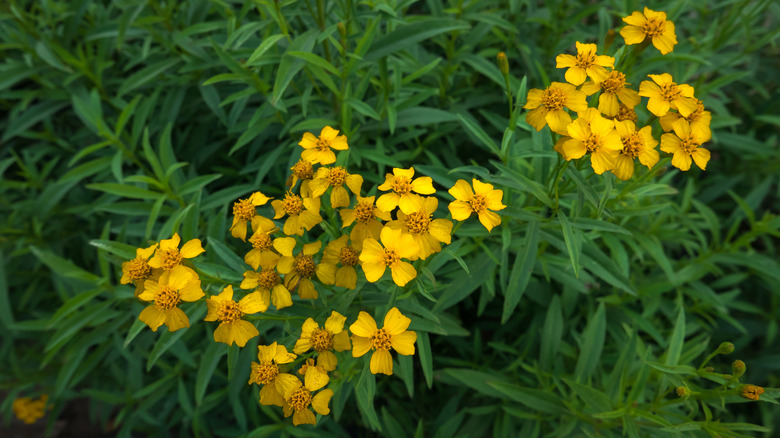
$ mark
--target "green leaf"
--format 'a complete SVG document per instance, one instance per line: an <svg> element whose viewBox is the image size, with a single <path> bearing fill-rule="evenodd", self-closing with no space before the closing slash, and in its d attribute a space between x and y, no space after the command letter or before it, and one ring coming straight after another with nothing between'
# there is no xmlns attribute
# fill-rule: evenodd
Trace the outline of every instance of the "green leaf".
<svg viewBox="0 0 780 438"><path fill-rule="evenodd" d="M57 275L76 279L90 283L97 284L103 284L107 281L77 266L70 261L62 258L49 251L40 249L35 247L30 247L30 249L39 260L46 265Z"/></svg>
<svg viewBox="0 0 780 438"><path fill-rule="evenodd" d="M265 38L262 43L258 46L246 62L245 64L248 66L252 66L258 63L258 62L268 50L274 46L277 42L284 38L284 35L280 34L276 34Z"/></svg>
<svg viewBox="0 0 780 438"><path fill-rule="evenodd" d="M117 97L120 97L127 93L136 89L154 80L159 76L179 63L181 59L177 57L175 58L169 58L149 65L131 76L122 82L117 92Z"/></svg>
<svg viewBox="0 0 780 438"><path fill-rule="evenodd" d="M382 57L403 49L411 48L417 43L443 33L447 33L457 30L462 30L470 28L469 24L461 21L446 19L429 19L418 21L409 25L397 26L392 32L377 40L372 44L368 53L363 57L365 61L375 61Z"/></svg>
<svg viewBox="0 0 780 438"><path fill-rule="evenodd" d="M574 271L575 277L579 278L579 271L580 243L580 239L577 238L573 232L571 224L563 211L559 210L557 214L562 230L567 249L572 265Z"/></svg>
<svg viewBox="0 0 780 438"><path fill-rule="evenodd" d="M670 366L675 366L678 364L683 348L686 326L684 306L680 305L677 318L669 344L669 348L666 355L665 365Z"/></svg>
<svg viewBox="0 0 780 438"><path fill-rule="evenodd" d="M290 55L286 53L282 58L276 73L272 95L271 104L277 107L282 96L295 75L302 69L305 64L303 60ZM311 29L294 39L288 48L288 52L311 52L316 41L316 37L319 32L319 29Z"/></svg>
<svg viewBox="0 0 780 438"><path fill-rule="evenodd" d="M198 369L195 385L195 398L197 406L201 406L209 383L214 372L221 359L227 352L226 344L212 342L203 354L200 365Z"/></svg>
<svg viewBox="0 0 780 438"><path fill-rule="evenodd" d="M432 388L433 380L432 354L428 332L420 331L417 334L417 344L419 359L428 388Z"/></svg>
<svg viewBox="0 0 780 438"><path fill-rule="evenodd" d="M585 382L593 373L601 361L601 355L604 345L606 333L606 318L605 305L601 301L595 314L590 318L582 336L581 345L579 356L575 369L576 382Z"/></svg>
<svg viewBox="0 0 780 438"><path fill-rule="evenodd" d="M526 235L524 244L522 250L523 252L516 255L512 272L506 289L501 323L505 324L514 311L522 296L530 280L536 260L539 240L539 222L534 221L529 223L526 229Z"/></svg>
<svg viewBox="0 0 780 438"><path fill-rule="evenodd" d="M174 332L166 331L162 333L149 354L149 358L146 367L146 372L150 371L159 358L179 341L179 339L187 333L187 327ZM205 312L205 306L196 306L189 316L189 321L199 321L203 316Z"/></svg>
<svg viewBox="0 0 780 438"><path fill-rule="evenodd" d="M6 329L10 329L15 324L9 295L9 291L6 273L6 265L7 261L2 251L0 251L0 322Z"/></svg>
<svg viewBox="0 0 780 438"><path fill-rule="evenodd" d="M549 305L542 330L540 342L540 367L543 369L550 369L554 359L557 355L562 338L564 325L561 304L561 300L559 295L554 295Z"/></svg>
<svg viewBox="0 0 780 438"><path fill-rule="evenodd" d="M493 139L474 121L470 117L466 117L458 113L457 117L465 127L469 133L476 137L478 141L494 154L500 155L500 150Z"/></svg>
<svg viewBox="0 0 780 438"><path fill-rule="evenodd" d="M138 187L123 184L111 183L96 183L86 185L87 189L102 191L114 195L136 199L157 199L162 195L161 193Z"/></svg>

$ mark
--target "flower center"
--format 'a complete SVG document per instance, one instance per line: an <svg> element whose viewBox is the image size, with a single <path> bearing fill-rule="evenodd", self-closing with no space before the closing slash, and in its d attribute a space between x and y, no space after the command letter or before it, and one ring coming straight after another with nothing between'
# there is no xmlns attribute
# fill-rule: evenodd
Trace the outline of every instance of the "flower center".
<svg viewBox="0 0 780 438"><path fill-rule="evenodd" d="M275 269L265 269L260 272L258 279L259 286L265 289L272 289L281 282L280 276Z"/></svg>
<svg viewBox="0 0 780 438"><path fill-rule="evenodd" d="M623 148L621 152L624 155L626 155L632 158L636 158L644 145L644 141L641 135L637 132L633 132L626 136L620 138L623 144Z"/></svg>
<svg viewBox="0 0 780 438"><path fill-rule="evenodd" d="M682 139L681 144L681 149L687 154L692 154L697 149L700 144L694 136L690 135L684 139Z"/></svg>
<svg viewBox="0 0 780 438"><path fill-rule="evenodd" d="M140 258L132 259L127 266L127 272L129 277L133 280L142 280L148 278L151 274L152 269L144 259Z"/></svg>
<svg viewBox="0 0 780 438"><path fill-rule="evenodd" d="M404 177L400 177L396 176L394 179L393 185L392 187L393 191L399 195L403 195L408 194L411 190L411 184L408 178Z"/></svg>
<svg viewBox="0 0 780 438"><path fill-rule="evenodd" d="M483 212L487 210L487 200L484 194L475 194L469 202L473 212L478 213Z"/></svg>
<svg viewBox="0 0 780 438"><path fill-rule="evenodd" d="M398 262L400 258L395 251L391 249L385 248L383 258L384 262L387 266L391 266Z"/></svg>
<svg viewBox="0 0 780 438"><path fill-rule="evenodd" d="M544 90L542 97L542 103L547 109L552 110L558 110L563 109L566 98L566 95L564 91L558 88L551 88Z"/></svg>
<svg viewBox="0 0 780 438"><path fill-rule="evenodd" d="M233 206L233 213L235 217L243 221L249 221L255 216L256 212L255 207L249 199L241 199L235 202Z"/></svg>
<svg viewBox="0 0 780 438"><path fill-rule="evenodd" d="M155 306L162 310L170 310L174 308L178 305L181 300L179 292L169 286L161 286L157 293L155 297Z"/></svg>
<svg viewBox="0 0 780 438"><path fill-rule="evenodd" d="M301 159L295 164L291 170L296 177L303 180L308 180L313 178L313 166L311 162L307 161Z"/></svg>
<svg viewBox="0 0 780 438"><path fill-rule="evenodd" d="M294 264L294 268L297 274L304 278L311 278L315 272L316 265L311 255L299 255L296 259Z"/></svg>
<svg viewBox="0 0 780 438"><path fill-rule="evenodd" d="M697 120L702 116L704 110L704 106L702 102L701 101L697 101L697 108L687 117L683 117L690 123L692 123Z"/></svg>
<svg viewBox="0 0 780 438"><path fill-rule="evenodd" d="M664 27L665 20L652 19L648 19L641 27L645 35L651 38L662 34Z"/></svg>
<svg viewBox="0 0 780 438"><path fill-rule="evenodd" d="M384 328L377 330L374 334L369 337L369 342L374 349L379 350L389 350L391 346L391 337Z"/></svg>
<svg viewBox="0 0 780 438"><path fill-rule="evenodd" d="M676 83L671 82L662 86L661 87L661 95L664 100L671 102L681 96L681 92L678 87Z"/></svg>
<svg viewBox="0 0 780 438"><path fill-rule="evenodd" d="M357 250L350 246L346 246L341 249L339 256L339 263L343 266L354 266L358 263L359 259L359 254Z"/></svg>
<svg viewBox="0 0 780 438"><path fill-rule="evenodd" d="M598 151L600 144L599 139L596 135L590 134L588 138L584 143L588 151L592 153Z"/></svg>
<svg viewBox="0 0 780 438"><path fill-rule="evenodd" d="M275 380L279 373L279 366L272 362L264 362L260 364L254 362L250 365L252 365L252 373L254 376L254 381L258 384L269 384Z"/></svg>
<svg viewBox="0 0 780 438"><path fill-rule="evenodd" d="M366 224L374 218L374 208L373 203L369 202L359 202L356 206L354 211L356 216L356 220L360 223Z"/></svg>
<svg viewBox="0 0 780 438"><path fill-rule="evenodd" d="M414 212L408 215L406 219L406 226L411 234L418 234L423 233L428 231L430 225L431 219L431 215L418 211L419 212Z"/></svg>
<svg viewBox="0 0 780 438"><path fill-rule="evenodd" d="M302 212L304 207L302 198L299 196L290 192L285 195L285 199L283 201L283 208L286 213L290 216L297 216Z"/></svg>
<svg viewBox="0 0 780 438"><path fill-rule="evenodd" d="M263 233L252 236L249 240L252 245L254 249L269 250L272 248L273 244L272 240L269 234Z"/></svg>
<svg viewBox="0 0 780 438"><path fill-rule="evenodd" d="M181 264L182 258L178 248L171 248L162 250L162 260L161 265L164 270L170 270L177 266Z"/></svg>
<svg viewBox="0 0 780 438"><path fill-rule="evenodd" d="M232 300L226 300L228 301L223 301L221 306L218 311L218 319L222 322L229 324L241 319L244 313L240 311L238 307L238 303Z"/></svg>
<svg viewBox="0 0 780 438"><path fill-rule="evenodd" d="M324 152L329 150L330 145L329 141L321 137L319 137L317 142L316 149L319 151Z"/></svg>
<svg viewBox="0 0 780 438"><path fill-rule="evenodd" d="M623 73L613 70L605 80L601 83L601 87L604 92L614 94L623 89L626 84L625 80L625 76Z"/></svg>
<svg viewBox="0 0 780 438"><path fill-rule="evenodd" d="M315 351L320 352L332 349L333 345L333 335L326 330L321 328L316 328L312 333L311 338L311 342Z"/></svg>
<svg viewBox="0 0 780 438"><path fill-rule="evenodd" d="M305 409L310 405L312 400L312 396L310 391L303 386L295 391L292 395L290 400L290 404L297 413Z"/></svg>
<svg viewBox="0 0 780 438"><path fill-rule="evenodd" d="M595 58L595 54L589 50L585 52L581 52L576 55L576 65L581 68L585 69L593 65Z"/></svg>
<svg viewBox="0 0 780 438"><path fill-rule="evenodd" d="M330 169L328 173L327 179L330 186L337 187L343 185L348 175L345 169L342 167L337 166Z"/></svg>
<svg viewBox="0 0 780 438"><path fill-rule="evenodd" d="M632 109L626 106L621 104L617 115L615 118L620 121L630 120L636 123L638 119L636 112Z"/></svg>

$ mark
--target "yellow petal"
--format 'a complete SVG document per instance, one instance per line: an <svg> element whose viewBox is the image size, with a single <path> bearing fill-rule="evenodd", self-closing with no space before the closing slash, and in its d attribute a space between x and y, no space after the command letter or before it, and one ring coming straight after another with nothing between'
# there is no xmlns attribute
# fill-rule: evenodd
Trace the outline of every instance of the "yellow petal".
<svg viewBox="0 0 780 438"><path fill-rule="evenodd" d="M325 329L332 334L337 334L343 331L344 326L346 319L346 317L335 311L332 311L331 315L328 318L325 323Z"/></svg>
<svg viewBox="0 0 780 438"><path fill-rule="evenodd" d="M201 287L201 281L198 279L194 279L188 283L185 287L180 290L180 296L183 301L189 302L193 302L198 300L205 295Z"/></svg>
<svg viewBox="0 0 780 438"><path fill-rule="evenodd" d="M242 298L238 304L239 310L245 314L254 314L260 312L264 312L268 309L268 304L267 300L264 300L262 294L259 292L255 291Z"/></svg>
<svg viewBox="0 0 780 438"><path fill-rule="evenodd" d="M335 370L337 363L337 359L334 353L328 350L326 350L319 353L318 360L317 364L325 370L329 372Z"/></svg>
<svg viewBox="0 0 780 438"><path fill-rule="evenodd" d="M452 202L447 206L454 220L462 221L467 219L473 211L470 204L466 202L457 200Z"/></svg>
<svg viewBox="0 0 780 438"><path fill-rule="evenodd" d="M330 400L333 395L333 390L329 389L324 389L315 395L312 400L312 408L318 413L322 415L327 415L331 412L328 406Z"/></svg>
<svg viewBox="0 0 780 438"><path fill-rule="evenodd" d="M183 258L192 258L206 251L202 247L200 239L193 239L184 244L184 245L181 249L180 253Z"/></svg>
<svg viewBox="0 0 780 438"><path fill-rule="evenodd" d="M673 33L671 34L667 33L663 33L652 38L652 44L660 51L663 56L673 51L674 46L677 42L676 38Z"/></svg>
<svg viewBox="0 0 780 438"><path fill-rule="evenodd" d="M706 149L699 147L692 153L692 157L698 167L699 167L703 170L706 170L706 166L710 158L710 151Z"/></svg>
<svg viewBox="0 0 780 438"><path fill-rule="evenodd" d="M298 295L303 299L318 299L318 293L315 288L313 283L310 279L306 278L301 278L300 282L298 286Z"/></svg>
<svg viewBox="0 0 780 438"><path fill-rule="evenodd" d="M543 91L539 89L532 89L528 91L526 104L522 107L525 109L533 109L539 107L542 103Z"/></svg>
<svg viewBox="0 0 780 438"><path fill-rule="evenodd" d="M392 357L389 351L385 350L378 350L373 353L370 362L370 371L374 374L383 373L381 374L392 375L393 373L393 366Z"/></svg>
<svg viewBox="0 0 780 438"><path fill-rule="evenodd" d="M351 266L344 266L339 268L336 272L335 277L335 286L348 288L349 289L355 289L357 280L357 274L355 269Z"/></svg>
<svg viewBox="0 0 780 438"><path fill-rule="evenodd" d="M247 341L259 335L259 332L253 324L244 320L238 320L231 324L227 324L223 323L218 326L214 333L214 337L215 341L224 343L230 345L235 342L239 347L243 347L246 345Z"/></svg>
<svg viewBox="0 0 780 438"><path fill-rule="evenodd" d="M402 355L413 355L415 351L414 343L416 342L417 336L416 332L412 331L406 331L392 336L391 341L392 346L395 351Z"/></svg>
<svg viewBox="0 0 780 438"><path fill-rule="evenodd" d="M490 232L496 226L500 225L501 221L500 216L494 212L488 211L483 211L478 214L479 222Z"/></svg>
<svg viewBox="0 0 780 438"><path fill-rule="evenodd" d="M627 155L621 154L616 160L614 168L612 169L612 173L616 175L620 179L624 181L628 180L634 173L634 163L631 157Z"/></svg>
<svg viewBox="0 0 780 438"><path fill-rule="evenodd" d="M669 153L676 153L681 147L681 141L676 135L672 134L663 134L661 137L661 145L660 147L661 151Z"/></svg>
<svg viewBox="0 0 780 438"><path fill-rule="evenodd" d="M297 355L288 352L285 346L277 344L275 347L275 354L273 360L278 364L284 364L293 362L296 359Z"/></svg>
<svg viewBox="0 0 780 438"><path fill-rule="evenodd" d="M351 338L352 342L352 353L353 357L360 357L364 355L371 350L371 344L367 337L363 337L359 336L353 334Z"/></svg>
<svg viewBox="0 0 780 438"><path fill-rule="evenodd" d="M646 36L642 28L636 26L628 25L620 29L620 35L624 38L626 45L631 45L638 44L643 42Z"/></svg>
<svg viewBox="0 0 780 438"><path fill-rule="evenodd" d="M266 384L261 388L260 393L260 404L264 405L268 405L283 406L284 402L281 394L277 390L274 384Z"/></svg>
<svg viewBox="0 0 780 438"><path fill-rule="evenodd" d="M306 424L316 425L316 418L314 414L310 409L307 408L300 411L293 412L293 424L297 426L297 425Z"/></svg>
<svg viewBox="0 0 780 438"><path fill-rule="evenodd" d="M401 197L397 194L393 192L384 194L377 199L376 205L380 210L389 212L396 208Z"/></svg>
<svg viewBox="0 0 780 438"><path fill-rule="evenodd" d="M288 289L282 284L277 284L270 293L271 297L271 301L278 311L279 310L293 305L291 295Z"/></svg>
<svg viewBox="0 0 780 438"><path fill-rule="evenodd" d="M573 55L565 54L559 54L556 58L556 68L568 68L576 66L576 59Z"/></svg>
<svg viewBox="0 0 780 438"><path fill-rule="evenodd" d="M139 320L147 324L152 330L156 332L160 325L164 323L166 319L166 313L160 309L155 305L150 305L145 308L139 315Z"/></svg>
<svg viewBox="0 0 780 438"><path fill-rule="evenodd" d="M391 268L391 273L393 280L397 285L402 287L417 276L417 273L414 267L409 263L401 261L394 264Z"/></svg>
<svg viewBox="0 0 780 438"><path fill-rule="evenodd" d="M316 367L307 367L305 375L305 388L313 392L318 390L325 386L329 381L328 374L322 371Z"/></svg>
<svg viewBox="0 0 780 438"><path fill-rule="evenodd" d="M691 156L682 150L677 150L673 155L672 161L672 165L678 168L683 171L689 171L691 164Z"/></svg>
<svg viewBox="0 0 780 438"><path fill-rule="evenodd" d="M401 211L407 215L419 210L423 203L422 197L413 193L408 193L400 196L398 201L398 205Z"/></svg>
<svg viewBox="0 0 780 438"><path fill-rule="evenodd" d="M171 308L173 309L165 311L165 323L169 330L172 332L182 328L186 328L190 327L188 318L184 312L178 307Z"/></svg>
<svg viewBox="0 0 780 438"><path fill-rule="evenodd" d="M432 178L425 176L414 179L411 183L411 190L417 193L425 195L434 194L435 190L432 184Z"/></svg>
<svg viewBox="0 0 780 438"><path fill-rule="evenodd" d="M383 262L363 262L361 265L362 268L366 277L366 280L373 283L379 280L383 275L387 267L387 265Z"/></svg>
<svg viewBox="0 0 780 438"><path fill-rule="evenodd" d="M394 307L389 310L384 319L383 323L383 327L388 334L393 335L399 334L407 330L412 320L402 314L397 307Z"/></svg>
<svg viewBox="0 0 780 438"><path fill-rule="evenodd" d="M289 399L292 394L303 385L299 378L291 374L285 373L280 373L276 378L273 383L277 391L281 394L284 399Z"/></svg>
<svg viewBox="0 0 780 438"><path fill-rule="evenodd" d="M549 111L545 106L539 106L526 113L525 121L536 130L539 131L547 124L546 117Z"/></svg>
<svg viewBox="0 0 780 438"><path fill-rule="evenodd" d="M344 351L352 349L351 345L349 335L346 329L335 335L333 339L333 346L334 350L339 351Z"/></svg>
<svg viewBox="0 0 780 438"><path fill-rule="evenodd" d="M361 311L358 316L357 320L349 328L350 332L358 336L367 338L374 335L378 329L376 322L372 316L365 311Z"/></svg>
<svg viewBox="0 0 780 438"><path fill-rule="evenodd" d="M602 175L605 171L610 170L614 167L614 162L617 154L611 154L607 151L599 151L591 154L591 163L595 173Z"/></svg>
<svg viewBox="0 0 780 438"><path fill-rule="evenodd" d="M634 11L630 16L624 17L621 19L628 24L634 26L642 26L647 20L642 13L638 11Z"/></svg>
<svg viewBox="0 0 780 438"><path fill-rule="evenodd" d="M568 69L565 73L565 77L566 81L574 85L580 85L586 81L587 77L585 69L575 66Z"/></svg>

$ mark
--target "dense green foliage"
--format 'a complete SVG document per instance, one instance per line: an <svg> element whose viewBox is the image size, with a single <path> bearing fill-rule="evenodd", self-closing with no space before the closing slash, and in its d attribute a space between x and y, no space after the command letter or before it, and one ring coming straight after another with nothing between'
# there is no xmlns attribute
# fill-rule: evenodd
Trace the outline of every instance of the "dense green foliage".
<svg viewBox="0 0 780 438"><path fill-rule="evenodd" d="M557 53L571 53L575 41L603 43L608 30L623 27L620 18L644 7L636 2L416 1L171 1L11 0L0 6L0 119L0 386L7 394L1 405L7 422L14 397L49 393L51 424L75 398L89 398L90 421L111 434L230 436L383 434L387 436L708 436L748 436L779 429L778 393L780 297L780 150L778 146L780 5L772 1L664 2L647 6L666 11L676 24L679 43L667 57L647 50L630 72L634 87L649 73L667 72L691 85L713 115L712 159L705 171L677 172L666 159L624 182L575 162L563 167L547 129L537 133L523 120L526 91L564 78L554 65ZM430 272L408 286L403 299L419 337L417 355L399 361L400 370L393 377L367 375L361 367L334 388L333 412L316 426L295 428L275 410L258 405L256 390L245 383L258 341L292 344L299 334L303 303L256 321L262 336L241 349L213 343L211 327L198 323L183 331L153 333L136 319L143 306L119 280L121 262L134 257L134 248L180 233L183 239L202 238L207 251L198 267L209 279L241 282L243 247L229 232L231 202L256 190L279 198L305 131L317 132L328 124L349 136L348 168L363 175L372 194L392 167L408 167L432 177L446 215L447 190L458 179L481 178L504 190L503 223L489 234L474 219L459 228L449 248L426 265ZM744 360L748 371L739 381L767 387L760 402L743 400L734 389L717 391L735 358ZM358 309L387 307L391 289L369 285L341 302L353 321ZM712 358L713 372L698 368L723 340L735 343L734 354ZM510 66L509 90L494 60L499 51L506 52ZM684 385L699 393L686 401L676 397L675 388ZM618 35L609 54L619 57L622 40Z"/></svg>

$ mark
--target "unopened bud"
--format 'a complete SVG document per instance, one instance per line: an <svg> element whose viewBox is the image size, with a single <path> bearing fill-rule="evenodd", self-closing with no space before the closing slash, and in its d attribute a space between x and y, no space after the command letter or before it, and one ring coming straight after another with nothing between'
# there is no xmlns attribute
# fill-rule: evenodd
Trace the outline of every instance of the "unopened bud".
<svg viewBox="0 0 780 438"><path fill-rule="evenodd" d="M497 60L498 66L501 72L504 76L507 76L509 72L509 67L507 58L505 53L503 52L499 52L497 56Z"/></svg>
<svg viewBox="0 0 780 438"><path fill-rule="evenodd" d="M347 33L347 32L346 28L342 22L340 22L337 24L337 28L340 35L342 39L346 39Z"/></svg>
<svg viewBox="0 0 780 438"><path fill-rule="evenodd" d="M738 378L742 376L745 372L746 370L746 366L744 362L740 360L735 360L732 364L732 373L734 377L734 378Z"/></svg>
<svg viewBox="0 0 780 438"><path fill-rule="evenodd" d="M606 52L614 41L616 36L616 32L612 29L609 29L605 37L604 46L604 51Z"/></svg>
<svg viewBox="0 0 780 438"><path fill-rule="evenodd" d="M726 355L731 353L734 351L734 347L733 343L729 342L724 342L719 345L717 352L720 354Z"/></svg>
<svg viewBox="0 0 780 438"><path fill-rule="evenodd" d="M691 394L691 392L689 388L680 386L682 387L676 387L676 392L679 397L684 399L685 401Z"/></svg>
<svg viewBox="0 0 780 438"><path fill-rule="evenodd" d="M755 385L747 384L741 386L738 391L739 395L744 398L751 400L759 400L760 394L764 393L764 388Z"/></svg>

